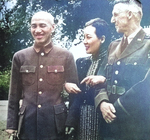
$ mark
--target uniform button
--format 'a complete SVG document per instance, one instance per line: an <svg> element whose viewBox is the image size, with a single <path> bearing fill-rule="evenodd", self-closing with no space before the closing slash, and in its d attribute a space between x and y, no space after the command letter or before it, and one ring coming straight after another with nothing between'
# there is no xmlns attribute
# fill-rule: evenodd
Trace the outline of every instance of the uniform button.
<svg viewBox="0 0 150 140"><path fill-rule="evenodd" d="M43 65L40 65L40 68L43 68Z"/></svg>
<svg viewBox="0 0 150 140"><path fill-rule="evenodd" d="M117 65L120 65L121 62L119 61L118 60Z"/></svg>
<svg viewBox="0 0 150 140"><path fill-rule="evenodd" d="M26 73L30 72L28 71L30 70L26 70Z"/></svg>
<svg viewBox="0 0 150 140"><path fill-rule="evenodd" d="M57 73L57 69L55 69L55 73Z"/></svg>
<svg viewBox="0 0 150 140"><path fill-rule="evenodd" d="M115 74L118 75L119 71L117 70L116 69Z"/></svg>
<svg viewBox="0 0 150 140"><path fill-rule="evenodd" d="M119 81L115 80L114 83L117 84L118 82Z"/></svg>
<svg viewBox="0 0 150 140"><path fill-rule="evenodd" d="M38 105L38 108L41 108L41 105Z"/></svg>
<svg viewBox="0 0 150 140"><path fill-rule="evenodd" d="M44 56L44 53L42 51L41 56Z"/></svg>
<svg viewBox="0 0 150 140"><path fill-rule="evenodd" d="M134 65L137 65L137 62L134 62Z"/></svg>
<svg viewBox="0 0 150 140"><path fill-rule="evenodd" d="M42 91L39 91L39 94L42 94Z"/></svg>
<svg viewBox="0 0 150 140"><path fill-rule="evenodd" d="M40 77L39 81L43 81L42 77L41 79Z"/></svg>
<svg viewBox="0 0 150 140"><path fill-rule="evenodd" d="M138 38L137 41L140 41L138 42L142 41L141 38Z"/></svg>

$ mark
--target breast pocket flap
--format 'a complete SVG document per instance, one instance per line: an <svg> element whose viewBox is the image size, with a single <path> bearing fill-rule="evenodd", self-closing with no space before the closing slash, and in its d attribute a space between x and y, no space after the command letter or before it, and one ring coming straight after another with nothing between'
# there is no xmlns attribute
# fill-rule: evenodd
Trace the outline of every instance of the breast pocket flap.
<svg viewBox="0 0 150 140"><path fill-rule="evenodd" d="M35 73L35 71L36 67L34 66L21 66L20 71L22 73Z"/></svg>
<svg viewBox="0 0 150 140"><path fill-rule="evenodd" d="M62 72L64 72L64 67L60 65L56 66L48 66L48 70L49 74L51 72L57 73Z"/></svg>

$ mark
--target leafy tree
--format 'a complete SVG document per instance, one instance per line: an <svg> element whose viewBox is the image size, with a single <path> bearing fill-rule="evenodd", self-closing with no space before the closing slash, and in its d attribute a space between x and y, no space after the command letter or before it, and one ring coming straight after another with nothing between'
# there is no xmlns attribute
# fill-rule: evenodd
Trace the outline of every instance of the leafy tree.
<svg viewBox="0 0 150 140"><path fill-rule="evenodd" d="M68 6L72 6L73 5L69 4L68 0L53 0L51 1L47 0L41 1L43 0L36 1L38 0L18 0L14 8L12 9L7 9L6 5L5 5L8 0L2 0L1 4L0 12L3 12L3 18L1 22L0 35L0 42L1 42L0 46L2 53L0 56L0 70L2 70L11 65L11 60L14 53L19 50L27 47L32 45L33 41L31 35L29 31L29 25L31 17L32 16L34 12L41 10L46 10L50 12L56 17L56 21L58 20L56 33L55 38L57 41L61 40L62 44L59 44L69 49L68 45L69 39L71 43L72 39L73 41L73 36L70 35L64 28L68 26L66 22L67 18L66 17L72 14L68 13L73 11L68 11ZM65 45L65 41L67 40L66 44Z"/></svg>

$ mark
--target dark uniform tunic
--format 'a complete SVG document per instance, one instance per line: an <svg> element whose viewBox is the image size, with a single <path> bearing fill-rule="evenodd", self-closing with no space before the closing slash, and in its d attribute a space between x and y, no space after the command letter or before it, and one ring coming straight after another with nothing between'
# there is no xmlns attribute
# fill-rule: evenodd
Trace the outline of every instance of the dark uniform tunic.
<svg viewBox="0 0 150 140"><path fill-rule="evenodd" d="M113 127L111 132L113 136L113 137L117 136L117 140L120 139L131 140L142 140L141 138L146 133L142 131L141 123L138 122L142 121L142 112L139 112L139 115L133 117L132 113L132 111L133 113L135 108L131 108L135 101L136 103L136 98L140 98L139 97L138 93L134 98L130 97L130 93L127 98L123 98L120 102L120 98L126 96L126 94L130 88L140 81L143 80L145 75L147 71L150 66L150 40L146 35L142 28L133 39L131 42L120 56L118 58L116 51L121 41L120 39L115 41L110 44L109 48L108 59L108 63L106 66L106 71L107 85L106 89L102 89L96 97L95 100L96 105L99 110L99 105L103 100L113 103L117 112L116 111L117 118L114 124L117 125ZM130 111L124 107L125 106L121 103L125 103L131 107ZM142 104L143 100L137 104ZM140 93L144 95L144 91ZM148 123L145 120L144 123ZM128 103L129 99L130 100L129 104ZM130 105L131 101L132 99L132 103ZM127 115L129 117L124 117Z"/></svg>
<svg viewBox="0 0 150 140"><path fill-rule="evenodd" d="M40 52L36 52L34 48L36 46L27 48L16 53L13 58L12 67L12 74L10 86L9 102L8 109L7 129L12 129L17 130L19 125L20 137L21 139L30 140L58 140L58 139L62 140L64 136L64 131L67 112L66 114L66 107L64 103L62 98L63 84L67 82L77 83L77 76L76 69L73 57L71 53L64 49L54 46L50 43L45 49L41 49ZM19 109L19 100L22 98L23 101L21 106ZM21 124L21 130L20 128Z"/></svg>

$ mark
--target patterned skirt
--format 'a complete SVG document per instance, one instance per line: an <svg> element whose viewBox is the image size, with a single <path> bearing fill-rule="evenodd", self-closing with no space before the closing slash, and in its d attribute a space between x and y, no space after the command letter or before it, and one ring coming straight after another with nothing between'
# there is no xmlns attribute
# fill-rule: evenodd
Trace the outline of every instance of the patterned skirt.
<svg viewBox="0 0 150 140"><path fill-rule="evenodd" d="M80 126L78 134L78 139L81 140L100 140L100 138L98 132L98 114L97 114L94 106L90 105L83 105L81 106L80 119Z"/></svg>

